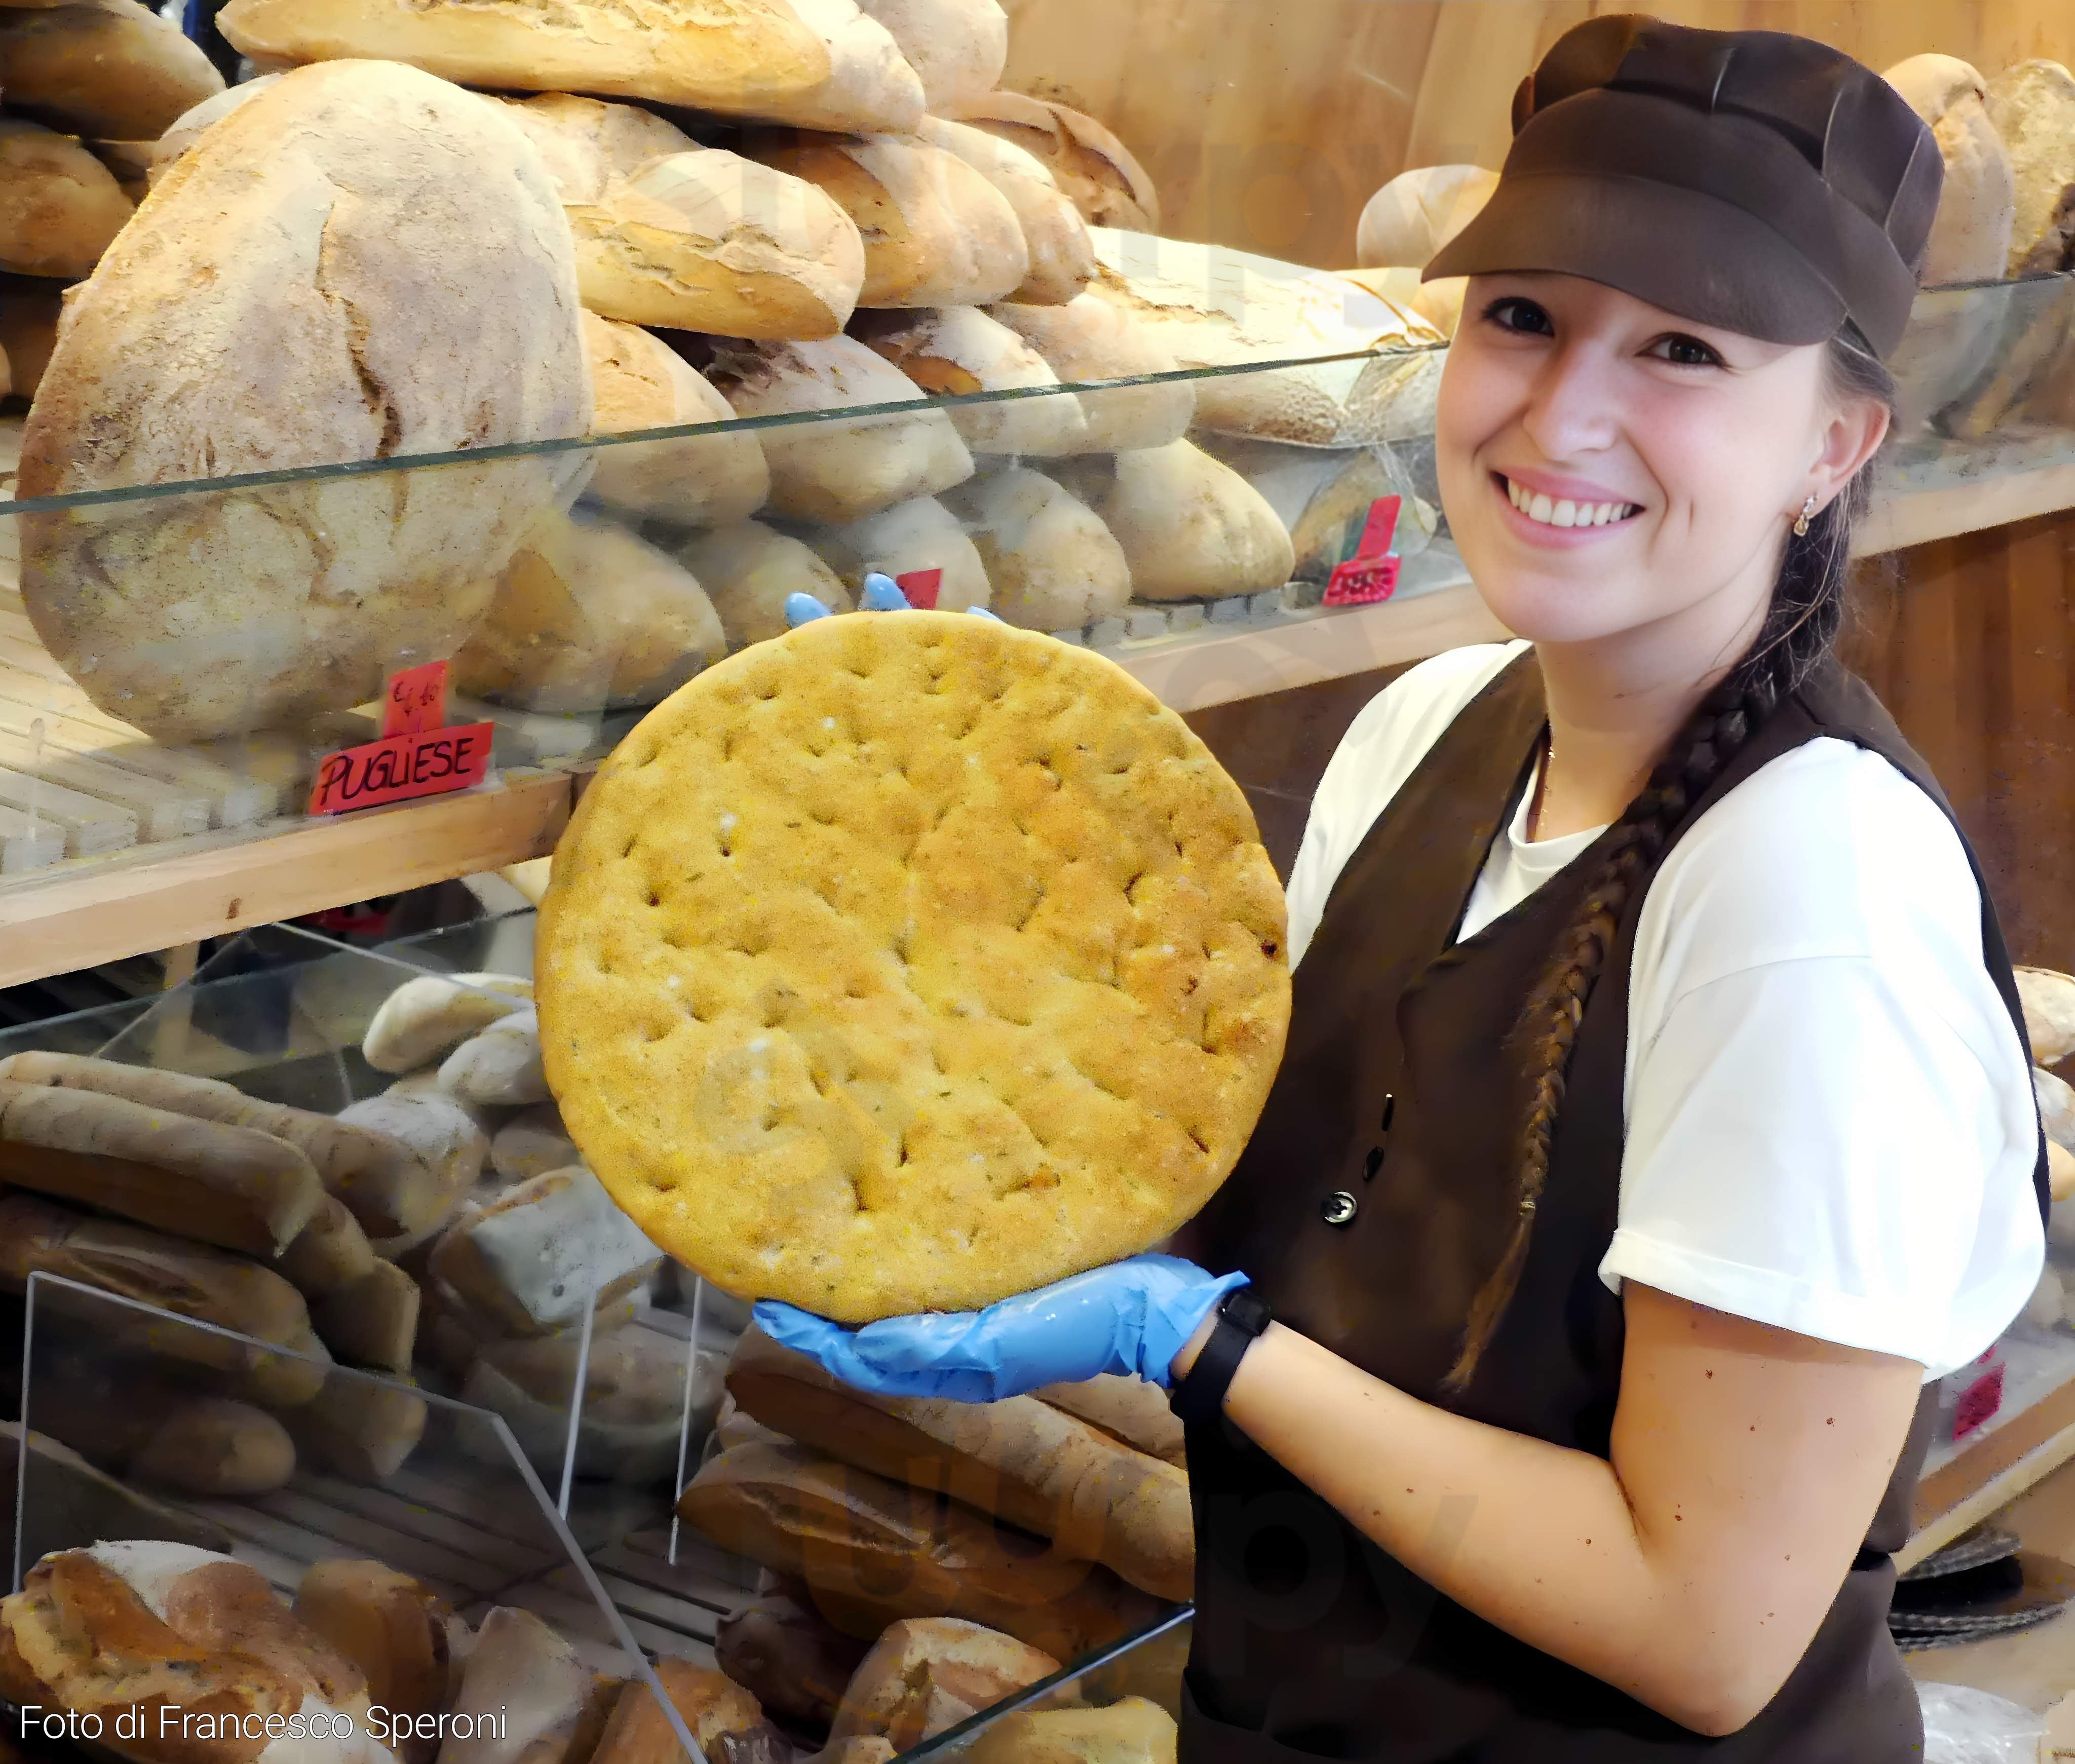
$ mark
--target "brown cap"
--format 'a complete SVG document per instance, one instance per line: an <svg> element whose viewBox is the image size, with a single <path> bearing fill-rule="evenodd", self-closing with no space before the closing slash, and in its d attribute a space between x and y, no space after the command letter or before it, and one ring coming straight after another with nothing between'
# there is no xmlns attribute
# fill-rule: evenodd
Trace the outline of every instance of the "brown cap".
<svg viewBox="0 0 2075 1764"><path fill-rule="evenodd" d="M1425 279L1508 271L1559 271L1597 280L1690 319L1779 343L1812 344L1826 340L1849 320L1883 358L1905 329L1943 179L1933 135L1885 80L1842 52L1791 34L1692 29L1638 15L1607 15L1561 36L1514 95L1513 143L1489 205L1426 268Z"/></svg>

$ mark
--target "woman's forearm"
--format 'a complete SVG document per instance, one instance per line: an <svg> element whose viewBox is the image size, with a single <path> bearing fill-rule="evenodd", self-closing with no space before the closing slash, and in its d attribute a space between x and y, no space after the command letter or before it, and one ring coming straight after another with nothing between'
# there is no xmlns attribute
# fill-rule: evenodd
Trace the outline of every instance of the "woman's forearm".
<svg viewBox="0 0 2075 1764"><path fill-rule="evenodd" d="M1794 1668L1842 1584L1907 1429L1921 1369L1910 1363L1819 1343L1697 1307L1630 1283L1626 1294L1628 1332L1611 1460L1473 1421L1409 1397L1290 1330L1274 1325L1242 1359L1224 1404L1228 1418L1384 1550L1447 1596L1514 1637L1611 1684L1671 1719L1704 1734L1733 1732L1757 1714ZM1174 1361L1177 1376L1192 1362L1206 1330Z"/></svg>

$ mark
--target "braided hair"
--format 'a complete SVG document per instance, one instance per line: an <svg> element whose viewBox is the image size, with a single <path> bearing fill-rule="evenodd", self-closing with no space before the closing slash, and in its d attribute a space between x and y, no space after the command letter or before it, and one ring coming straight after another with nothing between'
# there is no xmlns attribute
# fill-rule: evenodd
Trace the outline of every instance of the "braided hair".
<svg viewBox="0 0 2075 1764"><path fill-rule="evenodd" d="M1790 532L1765 622L1749 650L1697 708L1602 843L1597 871L1523 1010L1517 1039L1526 1052L1530 1100L1522 1131L1513 1232L1500 1264L1473 1299L1459 1355L1443 1383L1452 1393L1466 1390L1510 1302L1526 1259L1537 1203L1547 1176L1554 1130L1564 1100L1567 1070L1580 1023L1639 878L1646 876L1696 804L1782 701L1791 696L1834 648L1845 614L1851 535L1870 494L1863 470L1798 535ZM1833 397L1874 399L1894 410L1894 382L1865 342L1849 324L1829 345L1826 373Z"/></svg>

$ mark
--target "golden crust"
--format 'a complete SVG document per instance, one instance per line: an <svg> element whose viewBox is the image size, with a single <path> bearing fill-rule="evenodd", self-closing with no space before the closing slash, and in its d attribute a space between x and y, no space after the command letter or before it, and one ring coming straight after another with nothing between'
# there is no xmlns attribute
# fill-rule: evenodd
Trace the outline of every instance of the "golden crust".
<svg viewBox="0 0 2075 1764"><path fill-rule="evenodd" d="M966 1310L1153 1246L1198 1210L1232 1169L1256 1121L1283 1048L1290 998L1282 896L1242 795L1182 723L1116 666L1084 650L959 614L822 619L739 653L683 688L641 723L598 774L559 848L541 921L537 992L547 1073L570 1134L607 1189L652 1240L735 1294L779 1298L847 1323L920 1310Z"/></svg>

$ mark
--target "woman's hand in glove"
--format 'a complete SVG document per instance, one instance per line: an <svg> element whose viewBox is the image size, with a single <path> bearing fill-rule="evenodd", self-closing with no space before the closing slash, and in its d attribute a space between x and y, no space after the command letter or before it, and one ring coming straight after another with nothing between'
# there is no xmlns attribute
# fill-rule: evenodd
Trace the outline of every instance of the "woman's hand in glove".
<svg viewBox="0 0 2075 1764"><path fill-rule="evenodd" d="M1226 1292L1249 1282L1243 1273L1216 1277L1175 1257L1146 1254L1092 1269L971 1313L915 1315L873 1322L854 1331L778 1302L756 1304L754 1321L778 1344L807 1355L840 1381L876 1394L980 1402L997 1401L1057 1383L1083 1381L1104 1373L1135 1374L1165 1388L1172 1361Z"/></svg>

